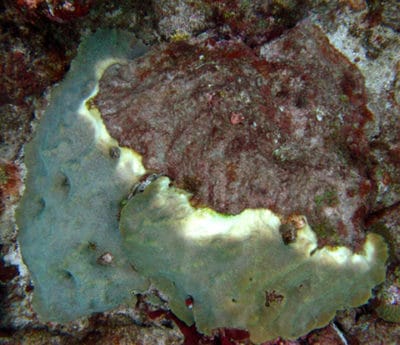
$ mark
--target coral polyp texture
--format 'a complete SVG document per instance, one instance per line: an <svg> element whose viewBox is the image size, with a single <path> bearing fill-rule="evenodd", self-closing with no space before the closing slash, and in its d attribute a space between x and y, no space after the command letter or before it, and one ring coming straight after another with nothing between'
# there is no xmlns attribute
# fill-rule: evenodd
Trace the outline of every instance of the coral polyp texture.
<svg viewBox="0 0 400 345"><path fill-rule="evenodd" d="M363 142L343 143L341 152L330 152L328 142L338 149L335 134L351 133L365 124L361 82L341 68L330 67L329 71L339 75L344 84L332 77L328 82L341 89L346 96L341 115L321 108L324 97L307 98L317 91L306 88L315 75L299 77L291 66L284 71L256 57L240 41L218 42L214 41L172 44L161 54L156 50L134 63L128 61L145 53L146 47L126 33L100 31L83 42L66 78L52 93L49 107L40 122L34 138L25 148L26 188L17 212L21 250L34 282L34 307L42 320L63 322L112 308L133 299L132 294L157 289L178 317L206 334L219 327L230 327L250 330L252 340L259 342L277 337L294 338L328 323L338 309L362 304L368 300L372 288L384 279L387 248L380 235L368 234L354 253L346 247L321 247L305 216L283 217L275 211L299 211L315 221L318 213L334 214L331 226L352 221L353 214L365 201L356 188L365 180L363 169L347 157L361 151ZM286 91L285 84L273 85L274 73L284 73L297 82ZM103 86L115 83L107 98L104 89L94 103L100 77L110 64ZM205 104L199 109L181 94L182 90ZM296 220L290 240L281 234L290 221ZM294 102L289 110L278 101L281 94ZM325 129L320 117L335 123L334 129ZM174 113L166 105L167 96L177 106ZM114 137L110 136L102 120L103 114ZM142 182L149 172L156 172L158 178L148 178ZM329 62L341 57L327 54ZM347 116L351 116L352 126L346 126ZM309 209L310 198L318 204ZM356 110L362 111L359 118L351 112ZM149 68L163 66L162 72ZM224 69L229 77L217 74ZM341 184L336 184L338 174L342 177ZM200 111L194 118L189 111ZM294 121L301 121L294 131ZM352 207L345 201L351 197ZM242 174L248 171L247 181Z"/></svg>

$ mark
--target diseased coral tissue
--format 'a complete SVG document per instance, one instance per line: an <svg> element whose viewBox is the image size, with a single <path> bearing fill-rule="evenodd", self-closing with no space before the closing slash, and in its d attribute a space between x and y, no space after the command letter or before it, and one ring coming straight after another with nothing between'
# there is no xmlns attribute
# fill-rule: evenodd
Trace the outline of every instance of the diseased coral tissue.
<svg viewBox="0 0 400 345"><path fill-rule="evenodd" d="M0 4L0 81L0 203L0 342L9 345L39 343L76 344L141 343L145 344L230 345L261 343L287 345L397 344L400 337L399 317L400 293L400 76L399 1L360 1L236 0L230 1L186 0L113 2L85 0L6 0ZM133 38L132 31L147 44ZM60 83L49 92L49 85Z"/></svg>
<svg viewBox="0 0 400 345"><path fill-rule="evenodd" d="M25 160L28 171L25 192L17 212L17 219L22 255L34 277L35 291L33 305L41 320L65 322L96 312L106 311L129 300L130 290L141 295L153 287L162 295L177 318L208 336L217 328L249 329L251 339L258 343L280 336L293 339L328 323L338 309L361 304L369 298L373 287L384 280L387 245L379 235L369 234L363 243L360 255L345 247L318 248L317 238L304 216L292 215L284 222L292 223L295 230L294 240L286 242L279 231L282 216L262 205L249 205L237 215L219 213L217 204L190 205L189 198L197 192L184 187L170 187L169 173L146 175L147 166L153 157L150 152L138 152L122 147L108 133L91 99L96 90L96 83L107 66L143 55L147 49L141 42L131 45L132 38L128 33L113 31L99 31L81 44L78 56L64 82L53 91L52 100L32 141L26 145ZM228 130L239 125L224 116L216 123ZM236 62L237 47L224 46L224 55ZM297 302L304 306L306 317L292 311ZM194 129L201 136L192 140L206 142L201 125ZM256 121L265 128L260 116L251 119L250 130L259 125L253 125ZM130 133L139 136L152 135L151 131L142 132L133 128ZM176 162L184 169L192 160ZM212 157L205 156L203 161L213 165ZM315 307L314 299L319 300L324 296L324 302ZM90 205L91 213L85 214L84 205ZM330 205L335 196L324 196ZM219 159L223 162L227 154L222 152ZM278 132L276 123L270 138ZM263 160L273 159L273 151ZM163 142L155 135L151 141ZM218 117L219 113L210 113L209 117ZM203 176L197 176L199 182L207 179ZM212 142L208 147L213 152L215 146ZM47 241L54 244L45 250ZM160 120L153 116L154 126ZM188 295L194 301L188 306ZM117 233L118 221L122 237ZM123 209L118 215L120 201ZM223 136L215 129L215 136Z"/></svg>

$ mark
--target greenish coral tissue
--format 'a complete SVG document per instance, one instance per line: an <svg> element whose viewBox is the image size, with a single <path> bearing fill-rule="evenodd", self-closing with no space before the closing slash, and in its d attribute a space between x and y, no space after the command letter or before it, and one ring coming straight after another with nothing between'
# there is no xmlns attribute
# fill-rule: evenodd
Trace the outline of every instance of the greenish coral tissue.
<svg viewBox="0 0 400 345"><path fill-rule="evenodd" d="M33 304L42 319L48 321L68 321L75 318L115 307L131 297L130 292L132 287L143 289L147 286L145 279L134 272L121 249L121 237L118 230L119 203L131 186L144 171L139 157L122 150L119 159L110 156L110 150L118 145L107 133L95 113L90 113L84 104L96 90L98 80L103 70L112 63L121 62L131 54L143 52L143 45L132 49L129 44L133 40L129 35L112 31L100 31L84 42L64 81L53 90L49 106L39 124L34 138L25 148L25 163L27 168L26 189L16 214L19 231L18 238L24 260L30 270L35 288ZM105 253L110 253L114 260L108 265L99 264L99 258Z"/></svg>
<svg viewBox="0 0 400 345"><path fill-rule="evenodd" d="M235 216L223 215L209 209L197 209L190 206L188 193L170 186L169 178L164 177L157 180L142 193L129 201L121 213L120 227L123 235L126 253L132 264L168 297L170 306L177 316L189 323L195 321L198 329L208 335L216 327L228 327L248 329L254 341L259 342L278 337L295 338L328 323L340 308L359 305L367 301L373 287L384 279L385 273L384 264L387 254L386 245L381 237L375 234L369 234L361 253L355 254L343 247L317 249L317 241L314 233L307 224L298 231L296 241L285 246L279 231L280 222L278 217L268 210L262 209L246 210ZM189 296L194 299L192 309L186 308L185 299Z"/></svg>
<svg viewBox="0 0 400 345"><path fill-rule="evenodd" d="M146 48L139 43L131 47L132 36L114 31L100 31L83 42L66 78L52 93L50 104L39 124L34 139L25 147L25 163L27 168L26 189L17 211L18 237L23 257L30 270L34 284L34 308L43 320L63 322L115 307L131 298L131 291L144 292L151 286L161 291L178 317L190 324L195 322L199 330L207 334L217 327L235 327L249 330L253 340L260 342L277 337L294 338L329 322L339 308L359 305L367 301L373 287L384 279L387 248L381 236L369 233L362 252L356 254L343 247L317 249L316 236L307 224L299 230L295 241L289 244L283 243L279 230L280 218L267 209L244 210L240 215L222 215L210 209L192 207L189 202L190 194L172 186L167 177L161 177L127 201L121 211L120 206L132 187L146 171L138 154L120 146L107 132L99 114L95 109L88 109L89 99L95 95L99 78L108 66L143 54ZM189 297L193 299L193 308L188 308L185 301Z"/></svg>

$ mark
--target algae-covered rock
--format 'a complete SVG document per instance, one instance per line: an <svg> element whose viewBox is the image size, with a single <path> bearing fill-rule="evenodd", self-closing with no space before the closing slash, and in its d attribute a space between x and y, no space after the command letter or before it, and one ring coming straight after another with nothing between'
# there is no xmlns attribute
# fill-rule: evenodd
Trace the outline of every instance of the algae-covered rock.
<svg viewBox="0 0 400 345"><path fill-rule="evenodd" d="M227 327L249 329L253 341L260 342L278 337L295 338L327 323L334 317L336 311L344 307L356 306L366 302L370 296L372 287L384 280L387 248L382 238L372 233L368 235L361 253L353 253L345 247L325 247L318 250L316 236L305 221L302 228L298 230L296 240L288 245L284 243L279 231L280 221L276 215L265 209L246 210L238 215L231 216L220 214L208 208L194 208L189 204L190 193L170 186L169 178L163 177L155 181L140 194L133 197L122 210L120 224L127 256L138 272L150 278L154 285L168 297L171 309L180 318L189 323L195 322L198 330L210 335L212 328ZM188 308L185 302L190 297L193 301L193 308Z"/></svg>
<svg viewBox="0 0 400 345"><path fill-rule="evenodd" d="M167 175L181 188L193 192L192 201L223 213L236 214L247 208L267 208L285 216L297 213L306 215L311 226L319 236L320 243L343 244L357 248L364 240L363 222L373 191L366 168L367 139L363 129L374 118L365 106L365 89L363 77L353 64L330 45L321 30L307 22L303 22L277 39L258 49L252 49L239 39L219 39L203 36L156 46L142 59L136 60L118 69L110 68L101 79L95 102L101 112L108 131L119 143L141 153L146 169Z"/></svg>
<svg viewBox="0 0 400 345"><path fill-rule="evenodd" d="M25 148L25 163L28 171L25 192L17 212L17 221L19 228L19 241L23 257L32 275L34 286L34 307L44 321L68 321L90 313L109 309L128 299L133 288L143 288L147 286L145 280L137 275L130 266L121 250L121 240L118 228L119 203L128 192L130 187L144 171L139 157L118 148L117 143L109 137L96 113L87 109L85 102L95 92L98 79L107 66L144 52L144 46L139 44L131 48L132 39L131 35L109 31L99 31L84 42L64 81L52 92L50 104L39 124L35 137ZM98 260L105 252L112 255L111 265L101 265Z"/></svg>

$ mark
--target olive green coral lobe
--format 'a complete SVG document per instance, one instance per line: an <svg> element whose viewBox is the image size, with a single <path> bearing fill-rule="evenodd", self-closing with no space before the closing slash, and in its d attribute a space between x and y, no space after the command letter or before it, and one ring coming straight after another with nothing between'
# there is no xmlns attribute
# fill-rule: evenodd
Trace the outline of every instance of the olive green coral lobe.
<svg viewBox="0 0 400 345"><path fill-rule="evenodd" d="M365 303L370 296L372 287L384 280L387 249L382 237L369 233L363 253L355 254L345 247L316 249L316 237L308 225L299 230L296 242L288 245L284 244L279 233L280 222L277 216L265 209L247 210L236 216L221 215L209 209L195 209L190 205L188 193L169 186L169 178L160 178L143 192L129 201L122 211L120 225L127 255L139 272L150 278L154 285L165 293L174 312L188 323L196 322L197 328L208 335L213 328L230 327L248 329L253 340L259 342L278 337L295 338L327 323L334 317L336 310ZM189 294L194 300L193 310L189 310L184 303Z"/></svg>
<svg viewBox="0 0 400 345"><path fill-rule="evenodd" d="M100 125L91 120L91 116L83 104L95 91L102 67L124 60L133 53L142 54L145 47L138 45L135 49L130 46L132 39L130 34L113 31L99 31L81 44L78 55L64 81L52 91L50 104L40 122L33 140L25 146L25 163L28 171L25 191L16 214L19 231L18 237L24 261L30 269L35 289L33 303L36 311L42 320L63 322L115 307L131 297L131 288L144 289L147 285L145 280L133 272L122 252L117 218L120 200L125 196L130 187L137 179L139 175L122 176L119 170L120 160L110 157L109 150L114 144L111 139L101 135ZM112 264L107 267L98 264L97 260L104 252L111 252L114 258Z"/></svg>

